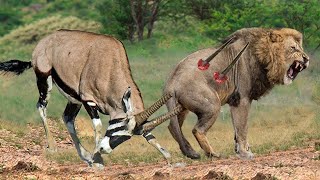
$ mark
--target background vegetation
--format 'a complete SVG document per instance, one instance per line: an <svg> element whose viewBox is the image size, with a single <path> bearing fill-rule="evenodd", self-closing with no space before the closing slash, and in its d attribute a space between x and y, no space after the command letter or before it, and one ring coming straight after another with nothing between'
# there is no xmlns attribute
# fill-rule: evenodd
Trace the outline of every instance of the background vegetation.
<svg viewBox="0 0 320 180"><path fill-rule="evenodd" d="M273 91L259 102L254 102L250 116L249 139L255 153L264 153L277 150L283 150L296 146L302 146L311 140L320 139L320 115L317 111L320 101L319 69L320 25L320 0L223 0L173 0L101 0L97 1L89 0L0 0L0 62L12 59L30 60L32 51L37 42L46 35L58 29L74 29L114 35L124 42L129 58L134 78L140 88L146 107L161 96L164 83L173 67L185 56L199 49L213 46L220 40L237 29L248 27L268 27L273 28L288 27L297 29L304 34L304 46L311 57L311 63L310 68L302 73L291 86L277 86ZM18 77L8 75L0 78L0 128L8 127L7 124L23 127L26 123L37 124L41 122L35 107L38 97L34 73L30 71ZM231 121L227 106L224 106L217 122L209 132L209 139L216 149L226 155L233 154L233 135ZM117 162L117 155L121 156L135 157L137 162L143 160L155 161L162 158L139 137L128 144L146 147L144 151L127 153L124 145L111 157L111 161ZM49 103L48 114L52 119L59 119L67 102L65 98L54 89ZM176 154L180 154L178 146L174 143L166 127L166 123L155 130L156 135L162 144ZM185 134L191 139L193 146L200 150L190 131L195 122L195 116L190 115L184 127ZM87 119L90 125L89 118L82 109L79 119ZM145 151L149 152L154 155L148 157L142 156ZM103 116L103 122L106 126L108 117ZM164 107L161 112L165 111Z"/></svg>

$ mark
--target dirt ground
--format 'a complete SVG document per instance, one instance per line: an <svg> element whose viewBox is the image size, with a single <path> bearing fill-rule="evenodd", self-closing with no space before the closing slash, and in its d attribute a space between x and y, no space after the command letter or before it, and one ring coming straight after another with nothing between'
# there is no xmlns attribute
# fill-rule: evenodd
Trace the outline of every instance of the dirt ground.
<svg viewBox="0 0 320 180"><path fill-rule="evenodd" d="M152 164L126 165L108 165L102 170L89 168L85 163L75 163L62 165L49 160L45 157L43 143L44 136L41 127L32 127L28 126L30 132L22 137L5 129L0 129L0 179L101 179L304 179L320 179L320 152L315 150L314 143L310 147L282 152L275 152L267 155L255 157L252 161L241 160L235 157L210 161L187 164L177 163L170 166L163 162ZM66 139L57 143L59 149L70 149L74 148L70 140Z"/></svg>

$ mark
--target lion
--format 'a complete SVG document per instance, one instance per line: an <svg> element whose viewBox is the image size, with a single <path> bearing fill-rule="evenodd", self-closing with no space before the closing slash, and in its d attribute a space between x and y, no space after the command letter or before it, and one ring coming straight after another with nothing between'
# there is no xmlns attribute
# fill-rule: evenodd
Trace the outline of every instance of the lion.
<svg viewBox="0 0 320 180"><path fill-rule="evenodd" d="M309 57L304 51L302 45L302 34L296 30L287 28L277 29L253 28L245 28L237 31L230 35L225 41L231 38L235 39L225 48L211 61L211 65L208 70L202 71L197 68L197 61L210 55L216 48L212 48L202 49L191 54L185 58L176 66L166 82L164 89L164 93L170 93L174 95L166 104L169 111L180 105L184 108L178 115L172 117L168 128L173 137L178 143L183 154L188 157L194 159L200 158L200 155L193 149L188 141L183 134L181 128L186 117L189 111L195 113L198 119L192 131L200 146L208 157L219 157L208 142L206 135L207 131L211 128L218 116L222 105L229 104L231 113L234 130L235 149L237 156L243 159L252 159L254 156L247 141L248 123L248 116L251 102L265 95L276 85L282 84L287 85L291 84L298 74L309 66ZM228 80L222 84L217 83L213 77L214 72L218 72L227 66L236 54L246 43L250 43L248 47L232 70L227 74Z"/></svg>

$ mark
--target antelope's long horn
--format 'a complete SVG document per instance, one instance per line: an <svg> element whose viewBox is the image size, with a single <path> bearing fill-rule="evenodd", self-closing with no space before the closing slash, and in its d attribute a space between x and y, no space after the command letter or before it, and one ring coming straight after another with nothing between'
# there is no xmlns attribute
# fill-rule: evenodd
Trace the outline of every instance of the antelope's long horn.
<svg viewBox="0 0 320 180"><path fill-rule="evenodd" d="M245 50L249 44L249 41L244 47L237 55L232 61L221 73L219 72L214 72L214 76L213 76L216 82L220 84L224 82L228 79L227 74L233 67L239 59L242 54Z"/></svg>
<svg viewBox="0 0 320 180"><path fill-rule="evenodd" d="M135 118L137 125L138 126L139 126L145 121L154 113L169 100L172 96L171 94L166 94L163 96L158 100L151 106L144 111L136 115L135 114Z"/></svg>
<svg viewBox="0 0 320 180"><path fill-rule="evenodd" d="M206 70L208 69L210 65L209 62L216 56L229 44L233 41L235 37L234 36L232 37L227 41L218 49L212 54L204 60L200 59L198 62L198 69L202 70Z"/></svg>
<svg viewBox="0 0 320 180"><path fill-rule="evenodd" d="M249 44L249 41L237 55L233 60L226 68L223 72L222 70L222 74L227 74L229 72L239 59L242 54L245 50Z"/></svg>
<svg viewBox="0 0 320 180"><path fill-rule="evenodd" d="M209 63L212 59L220 53L227 45L231 43L231 41L233 41L235 37L234 36L232 37L227 41L217 50L205 60L205 61Z"/></svg>
<svg viewBox="0 0 320 180"><path fill-rule="evenodd" d="M180 105L179 105L175 107L172 111L168 112L165 114L151 120L150 121L150 122L145 123L142 128L143 132L145 132L149 131L153 129L157 126L161 124L173 116L174 116L180 113L183 109L184 108Z"/></svg>

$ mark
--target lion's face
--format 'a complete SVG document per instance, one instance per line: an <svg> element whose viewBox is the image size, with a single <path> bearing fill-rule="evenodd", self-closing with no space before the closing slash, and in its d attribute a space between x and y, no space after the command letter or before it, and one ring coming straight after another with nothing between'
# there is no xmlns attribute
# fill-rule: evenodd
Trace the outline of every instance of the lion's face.
<svg viewBox="0 0 320 180"><path fill-rule="evenodd" d="M291 84L292 82L297 76L300 72L307 68L309 64L309 57L304 52L302 47L302 43L295 40L293 37L289 36L290 37L285 38L283 42L284 43L285 53L285 64L286 72L284 75L283 83L286 85Z"/></svg>

